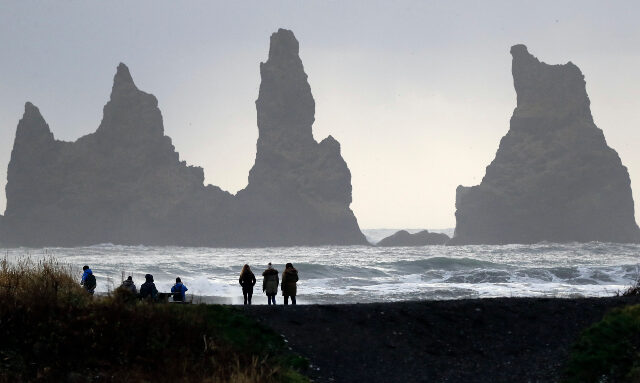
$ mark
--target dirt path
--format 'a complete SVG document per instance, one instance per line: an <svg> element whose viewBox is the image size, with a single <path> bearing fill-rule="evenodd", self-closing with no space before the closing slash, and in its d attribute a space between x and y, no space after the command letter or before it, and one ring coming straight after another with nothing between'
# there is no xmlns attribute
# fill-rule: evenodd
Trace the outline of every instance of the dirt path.
<svg viewBox="0 0 640 383"><path fill-rule="evenodd" d="M385 382L557 382L570 345L584 327L598 320L613 307L631 303L640 303L639 299L619 298L585 298L581 299L537 298L500 298L496 299L386 303L354 305L258 306L249 307L246 312L285 336L294 351L308 358L320 370L313 370L310 375L317 382Z"/></svg>

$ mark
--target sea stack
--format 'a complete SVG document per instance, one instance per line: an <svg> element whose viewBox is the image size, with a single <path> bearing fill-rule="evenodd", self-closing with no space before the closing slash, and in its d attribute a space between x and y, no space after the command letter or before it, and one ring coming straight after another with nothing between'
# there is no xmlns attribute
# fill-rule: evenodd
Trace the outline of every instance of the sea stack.
<svg viewBox="0 0 640 383"><path fill-rule="evenodd" d="M57 141L36 106L28 102L18 126L7 177L7 208L0 229L0 240L11 245L36 246L76 246L102 243L125 244L244 247L250 246L333 245L365 244L365 239L349 206L351 199L350 173L340 154L339 144L331 136L318 144L313 140L311 129L314 117L314 104L298 52L298 42L290 31L280 30L272 36L269 60L261 66L262 82L257 105L260 136L255 165L250 174L248 187L234 196L213 185L204 186L204 170L181 161L169 137L165 135L162 117L156 97L138 89L127 67L123 64L118 65L109 102L104 107L102 122L96 131L73 142Z"/></svg>
<svg viewBox="0 0 640 383"><path fill-rule="evenodd" d="M280 243L316 245L331 243L336 244L367 244L366 239L360 230L355 217L349 206L352 200L351 174L340 153L340 145L331 135L319 143L313 138L312 128L315 118L315 103L299 53L299 44L292 31L280 29L271 36L268 60L260 65L261 83L256 105L259 134L255 163L249 174L248 187L238 193L240 208L249 210L254 219L247 227L255 243L276 245Z"/></svg>
<svg viewBox="0 0 640 383"><path fill-rule="evenodd" d="M201 168L191 167L180 161L169 137L165 136L161 114L155 97L137 89L126 65L120 64L115 75L110 99L104 108L102 121L96 132L82 137L75 142L57 141L37 108L30 103L26 103L24 115L17 128L16 137L8 169L5 227L8 242L15 245L42 246L72 246L102 243L127 244L181 244L193 242L198 232L183 214L191 209L193 203L203 200L203 172ZM220 190L211 192L216 199L232 198Z"/></svg>
<svg viewBox="0 0 640 383"><path fill-rule="evenodd" d="M577 66L570 62L563 65L549 65L540 61L529 53L524 45L516 45L511 48L514 85L517 95L517 105L512 116L508 133L502 138L495 158L486 169L486 173L480 185L469 187L458 186L456 193L456 231L450 244L493 244L550 242L583 242L594 241L627 243L640 241L640 231L634 217L634 209L629 174L615 150L608 146L603 133L593 122L583 74Z"/></svg>

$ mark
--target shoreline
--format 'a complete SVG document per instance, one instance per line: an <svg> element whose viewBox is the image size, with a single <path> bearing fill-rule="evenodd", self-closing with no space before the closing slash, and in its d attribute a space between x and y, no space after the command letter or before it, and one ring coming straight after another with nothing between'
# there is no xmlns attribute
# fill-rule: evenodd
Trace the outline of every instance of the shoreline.
<svg viewBox="0 0 640 383"><path fill-rule="evenodd" d="M582 295L578 294L562 295L514 296L502 296L470 297L439 299L414 299L402 300L374 301L354 302L350 301L342 302L337 301L333 302L308 300L304 299L304 294L297 295L297 306L354 306L386 304L393 305L393 304L451 302L497 300L507 299L508 300L541 300L545 299L558 300L602 299L615 298L615 291L607 291L599 295ZM242 295L232 296L214 296L190 295L187 293L186 303L197 304L227 305L234 307L244 307ZM268 306L266 295L262 294L253 295L252 305L257 307ZM284 306L284 300L282 295L278 294L276 297L276 306ZM107 296L110 292L96 292L95 296ZM621 294L624 289L616 291ZM167 292L162 291L163 294L172 294ZM171 301L167 303L175 303Z"/></svg>
<svg viewBox="0 0 640 383"><path fill-rule="evenodd" d="M457 302L467 302L493 300L565 300L597 299L618 298L615 294L621 294L625 289L620 289L616 291L607 291L600 295L582 295L578 294L562 295L512 296L463 297L459 298L437 299L418 299L354 302L350 301L342 302L337 301L333 302L306 300L304 294L297 295L297 306L352 306L397 304L418 303ZM243 300L243 296L240 294L232 296L212 295L196 295L187 293L185 302L191 304L222 305L234 307L244 307ZM259 294L254 294L251 307L257 307L268 306L266 294L261 293ZM284 306L284 300L282 295L278 294L276 297L276 306ZM105 297L113 293L113 290L108 292L101 291L94 294L97 297ZM167 291L159 291L159 294L172 295ZM174 302L170 300L166 301L157 303L182 303L180 302ZM627 288L630 286L623 286Z"/></svg>

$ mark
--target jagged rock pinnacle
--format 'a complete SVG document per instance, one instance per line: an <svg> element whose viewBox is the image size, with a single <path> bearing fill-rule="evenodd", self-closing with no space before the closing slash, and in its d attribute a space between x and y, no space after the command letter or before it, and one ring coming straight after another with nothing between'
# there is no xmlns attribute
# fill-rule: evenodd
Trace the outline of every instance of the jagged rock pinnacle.
<svg viewBox="0 0 640 383"><path fill-rule="evenodd" d="M124 63L120 63L117 68L116 74L114 76L112 92L112 97L117 94L133 90L137 90L137 88L130 73L129 69Z"/></svg>
<svg viewBox="0 0 640 383"><path fill-rule="evenodd" d="M161 112L158 107L157 99L151 94L141 91L136 86L126 64L120 63L115 74L110 99L103 109L103 119L97 131L99 135L104 134L111 135L119 141L123 141L131 143L151 138L162 139L164 131Z"/></svg>
<svg viewBox="0 0 640 383"><path fill-rule="evenodd" d="M23 116L18 125L16 136L16 140L22 142L26 140L34 140L36 137L48 139L53 139L53 135L50 130L49 127L37 107L30 102L26 102L25 104Z"/></svg>
<svg viewBox="0 0 640 383"><path fill-rule="evenodd" d="M540 61L528 52L525 45L516 45L511 48L513 81L517 96L517 106L510 121L510 130L502 139L494 160L487 168L481 184L473 187L458 186L456 196L456 229L452 244L488 244L587 241L620 242L640 242L640 231L634 219L634 208L628 172L615 151L608 146L602 131L593 123L583 73L571 62L561 65L550 65Z"/></svg>
<svg viewBox="0 0 640 383"><path fill-rule="evenodd" d="M270 40L269 60L284 56L298 56L299 52L299 43L294 34L291 30L281 29L271 35Z"/></svg>
<svg viewBox="0 0 640 383"><path fill-rule="evenodd" d="M114 82L117 83L129 83L133 84L133 80L128 67L123 63L119 63L116 74L114 77Z"/></svg>
<svg viewBox="0 0 640 383"><path fill-rule="evenodd" d="M299 243L366 243L349 206L351 202L351 174L340 153L340 145L332 136L319 143L313 137L312 127L315 117L315 103L299 53L299 43L291 30L280 29L271 35L268 60L260 65L261 81L259 95L256 104L259 134L255 164L250 171L248 187L239 195L243 205L251 206L261 224L281 230L280 238L291 237L291 233L297 233ZM263 242L271 241L261 227L255 227L256 236L264 236ZM286 218L277 214L272 214L274 210L280 212L288 212ZM332 215L324 215L329 209Z"/></svg>
<svg viewBox="0 0 640 383"><path fill-rule="evenodd" d="M299 44L292 31L281 29L271 35L270 42L269 59L265 62L260 64L261 82L258 99L256 100L257 118L259 133L258 151L259 155L265 150L278 149L284 146L314 145L312 127L315 117L315 104L303 65L298 53Z"/></svg>
<svg viewBox="0 0 640 383"><path fill-rule="evenodd" d="M39 110L35 105L28 101L25 104L25 116L28 112L29 114L33 113L40 114Z"/></svg>

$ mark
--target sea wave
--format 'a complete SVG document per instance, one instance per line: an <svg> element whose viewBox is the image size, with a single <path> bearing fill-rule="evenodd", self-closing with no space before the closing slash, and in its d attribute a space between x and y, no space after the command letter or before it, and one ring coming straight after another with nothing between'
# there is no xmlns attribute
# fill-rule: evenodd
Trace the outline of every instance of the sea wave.
<svg viewBox="0 0 640 383"><path fill-rule="evenodd" d="M300 272L299 303L335 303L512 296L595 296L610 295L631 285L639 276L640 244L585 243L488 246L451 246L380 248L368 246L341 247L337 246L315 247L232 249L139 246L103 244L88 247L32 249L22 248L0 249L10 262L26 256L33 258L53 257L62 262L72 265L79 278L82 265L87 264L91 266L98 280L98 291L107 292L116 288L124 277L131 275L139 285L147 273L153 274L159 290L168 291L179 275L194 295L223 298L225 302L238 303L242 298L237 276L245 263L250 264L258 278L257 295L261 292L260 274L269 261L281 272L286 262L292 262ZM266 303L266 299L256 298L254 303Z"/></svg>

